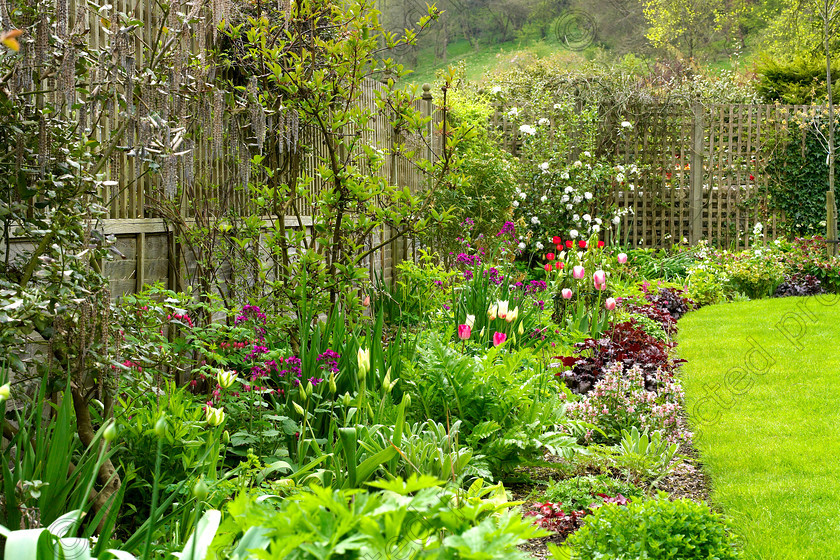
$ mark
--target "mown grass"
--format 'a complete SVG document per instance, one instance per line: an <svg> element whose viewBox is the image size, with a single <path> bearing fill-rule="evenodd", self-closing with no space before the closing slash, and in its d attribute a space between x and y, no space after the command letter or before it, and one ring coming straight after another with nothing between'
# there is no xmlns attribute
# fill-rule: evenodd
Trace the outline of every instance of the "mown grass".
<svg viewBox="0 0 840 560"><path fill-rule="evenodd" d="M840 297L828 296L820 298L790 298L754 301L714 306L690 313L680 322L679 355L689 361L683 368L689 418L698 436L696 440L702 460L712 479L712 501L731 517L744 542L747 558L765 560L823 560L840 558Z"/></svg>

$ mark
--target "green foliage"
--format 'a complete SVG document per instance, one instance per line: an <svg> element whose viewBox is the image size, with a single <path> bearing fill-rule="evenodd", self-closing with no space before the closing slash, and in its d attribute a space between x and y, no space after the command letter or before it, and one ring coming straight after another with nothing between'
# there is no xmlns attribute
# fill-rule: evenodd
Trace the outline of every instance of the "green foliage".
<svg viewBox="0 0 840 560"><path fill-rule="evenodd" d="M541 499L545 501L562 504L565 510L587 510L591 504L602 504L604 499L600 494L614 497L620 494L629 499L641 498L645 496L645 491L636 485L602 474L597 475L584 475L551 482L541 494Z"/></svg>
<svg viewBox="0 0 840 560"><path fill-rule="evenodd" d="M728 525L720 514L711 511L705 503L697 503L685 498L672 501L664 494L654 499L633 502L626 506L606 504L587 517L584 526L569 538L567 542L572 551L572 557L579 560L593 560L605 558L676 560L697 560L714 558L720 560L736 559L741 557Z"/></svg>
<svg viewBox="0 0 840 560"><path fill-rule="evenodd" d="M827 119L819 109L814 108L797 117L800 127L792 129L787 137L779 140L767 167L768 174L771 178L768 190L772 207L785 213L785 219L781 225L786 234L797 236L812 235L816 233L825 233L826 209L826 192L828 188L827 145ZM835 180L840 184L840 167L837 167Z"/></svg>
<svg viewBox="0 0 840 560"><path fill-rule="evenodd" d="M711 264L701 264L690 269L687 279L685 295L697 303L698 306L712 305L726 301L728 297L728 291L725 286L728 279L724 272L723 267L715 267Z"/></svg>
<svg viewBox="0 0 840 560"><path fill-rule="evenodd" d="M227 557L248 537L251 549L264 550L272 557L295 559L313 559L339 555L343 558L366 558L370 557L524 559L525 555L515 547L527 539L546 534L509 507L502 486L486 486L479 480L467 491L443 489L436 478L412 476L406 480L399 478L372 484L379 492L334 490L313 486L290 499L275 502L258 500L242 495L228 505L228 513L212 546L218 556ZM235 537L244 534L239 544Z"/></svg>
<svg viewBox="0 0 840 560"><path fill-rule="evenodd" d="M473 239L481 237L492 239L501 229L509 213L512 194L517 182L515 157L498 147L499 140L498 133L490 130L487 124L492 108L487 97L465 89L456 89L451 93L452 109L450 113L453 125L461 126L465 131L465 138L458 144L454 155L457 159L457 176L447 188L436 191L434 204L438 211L450 210L454 219L430 233L429 240L443 254L458 250L467 223Z"/></svg>
<svg viewBox="0 0 840 560"><path fill-rule="evenodd" d="M647 428L641 433L635 426L628 430L622 430L622 438L616 448L616 465L627 481L639 484L644 483L654 487L671 469L671 465L680 444L668 442L663 436L663 432L658 430L654 431L649 434Z"/></svg>
<svg viewBox="0 0 840 560"><path fill-rule="evenodd" d="M773 245L745 251L735 255L725 265L726 274L736 290L745 294L751 298L769 297L774 293L776 288L784 279L785 268L780 255Z"/></svg>
<svg viewBox="0 0 840 560"><path fill-rule="evenodd" d="M815 103L821 103L827 98L826 75L826 59L811 55L800 54L794 57L782 60L766 57L761 60L756 70L759 80L756 86L756 91L768 102L779 102L787 104L803 105ZM835 63L832 69L832 78L834 99L840 99L840 66Z"/></svg>

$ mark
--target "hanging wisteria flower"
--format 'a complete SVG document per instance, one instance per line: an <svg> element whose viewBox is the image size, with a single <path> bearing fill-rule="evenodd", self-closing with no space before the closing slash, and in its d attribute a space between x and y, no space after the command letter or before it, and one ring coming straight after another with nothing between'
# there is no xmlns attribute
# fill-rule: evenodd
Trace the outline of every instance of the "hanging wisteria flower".
<svg viewBox="0 0 840 560"><path fill-rule="evenodd" d="M536 133L536 128L530 125L529 125L524 124L519 127L520 132L530 135L535 135Z"/></svg>

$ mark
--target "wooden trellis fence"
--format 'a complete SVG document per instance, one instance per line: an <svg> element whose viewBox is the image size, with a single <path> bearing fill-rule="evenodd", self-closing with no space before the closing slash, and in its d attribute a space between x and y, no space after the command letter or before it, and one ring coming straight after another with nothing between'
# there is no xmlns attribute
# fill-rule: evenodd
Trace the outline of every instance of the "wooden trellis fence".
<svg viewBox="0 0 840 560"><path fill-rule="evenodd" d="M0 27L26 29L16 69L8 82L23 115L44 120L43 106L54 106L61 118L78 125L78 133L103 146L115 143L117 147L105 166L99 194L106 204L108 216L94 227L117 238L116 247L126 258L104 263L114 296L139 290L145 284L163 280L174 288L182 270L191 270L188 252L180 250L169 223L159 215L157 201L170 201L185 219L197 219L197 212L219 216L231 212L242 215L252 212L251 156L268 151L265 135L276 135L280 140L273 144L278 161L294 161L278 167L316 178L307 188L314 192L322 188L316 168L327 150L322 137L301 125L293 112L265 115L251 106L230 108L233 91L225 89L206 59L206 51L217 40L219 23L230 18L231 2L224 0L172 0L165 4L144 0L111 0L99 4L85 0L0 0ZM364 85L359 103L377 115L362 134L362 143L381 149L386 156L383 167L370 171L397 185L422 188L425 177L412 161L392 149L396 141L415 146L420 157L433 158L442 145L436 132L441 119L428 88L414 102L415 108L431 120L418 138L396 138L387 114L376 112L375 95L382 85L370 79ZM401 240L385 246L367 259L371 270L389 278L400 259L413 258L415 248L410 240ZM310 227L319 217L299 199L295 200L295 215L284 217L288 227ZM49 138L42 139L40 153L42 160L52 157ZM373 245L389 237L388 231L379 231L369 240ZM165 69L150 79L146 70L152 65ZM76 70L82 64L90 69L81 79ZM28 241L14 240L18 246Z"/></svg>
<svg viewBox="0 0 840 560"><path fill-rule="evenodd" d="M787 105L742 105L681 106L649 104L635 107L626 117L631 124L630 131L613 139L611 157L616 163L637 164L645 168L642 179L635 185L614 185L614 202L619 207L632 209L633 213L623 217L620 236L633 246L648 247L666 246L684 239L692 243L705 239L719 246L736 248L748 246L750 233L757 222L762 223L766 241L774 239L779 233L778 223L785 218L769 208L765 189L771 179L765 171L773 148L785 130L822 113L822 107ZM496 109L492 125L504 132L508 150L518 154L522 140L518 130L521 120L510 116L507 106L501 105Z"/></svg>

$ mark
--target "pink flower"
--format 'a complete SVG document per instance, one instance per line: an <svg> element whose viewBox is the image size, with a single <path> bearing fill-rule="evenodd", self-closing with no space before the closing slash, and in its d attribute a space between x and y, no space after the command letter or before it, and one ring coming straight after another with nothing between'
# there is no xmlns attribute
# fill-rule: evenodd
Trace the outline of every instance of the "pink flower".
<svg viewBox="0 0 840 560"><path fill-rule="evenodd" d="M618 263L620 264L624 264L626 263L628 259L627 254L623 253L619 253L617 256Z"/></svg>
<svg viewBox="0 0 840 560"><path fill-rule="evenodd" d="M583 266L578 265L573 268L573 278L578 279L578 280L583 278L585 274L585 270Z"/></svg>
<svg viewBox="0 0 840 560"><path fill-rule="evenodd" d="M493 338L493 342L494 346L498 346L502 344L506 341L507 337L506 333L498 332L499 331L495 332Z"/></svg>
<svg viewBox="0 0 840 560"><path fill-rule="evenodd" d="M468 340L471 336L471 327L466 324L458 325L458 335L459 339L464 340Z"/></svg>
<svg viewBox="0 0 840 560"><path fill-rule="evenodd" d="M597 270L593 275L593 280L594 284L605 284L606 280L606 276L604 271L602 270Z"/></svg>
<svg viewBox="0 0 840 560"><path fill-rule="evenodd" d="M602 291L606 289L606 284L604 283L596 283L594 286L596 290Z"/></svg>
<svg viewBox="0 0 840 560"><path fill-rule="evenodd" d="M611 297L606 299L605 304L605 308L609 311L613 311L616 307L616 300Z"/></svg>
<svg viewBox="0 0 840 560"><path fill-rule="evenodd" d="M568 288L564 288L561 292L562 297L565 299L571 299L573 295L573 294L572 290Z"/></svg>

